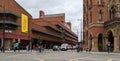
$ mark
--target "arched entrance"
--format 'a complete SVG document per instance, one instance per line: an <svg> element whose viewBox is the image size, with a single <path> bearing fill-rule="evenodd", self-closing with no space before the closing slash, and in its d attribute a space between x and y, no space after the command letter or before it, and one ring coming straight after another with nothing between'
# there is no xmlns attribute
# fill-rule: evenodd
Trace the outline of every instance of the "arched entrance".
<svg viewBox="0 0 120 61"><path fill-rule="evenodd" d="M108 41L110 42L111 50L112 52L114 49L114 38L113 33L114 32L110 31L108 33Z"/></svg>
<svg viewBox="0 0 120 61"><path fill-rule="evenodd" d="M98 36L98 51L103 51L103 36L104 35L100 34Z"/></svg>

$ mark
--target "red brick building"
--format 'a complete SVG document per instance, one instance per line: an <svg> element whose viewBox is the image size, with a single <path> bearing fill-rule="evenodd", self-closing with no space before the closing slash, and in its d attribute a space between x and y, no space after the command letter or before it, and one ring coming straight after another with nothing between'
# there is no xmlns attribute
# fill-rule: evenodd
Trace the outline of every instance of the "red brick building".
<svg viewBox="0 0 120 61"><path fill-rule="evenodd" d="M107 51L107 46L106 46L108 42L110 42L111 50L111 51L118 52L120 51L120 27L119 29L120 24L120 20L119 11L120 1L118 0L84 0L84 5L83 3L84 9L84 17L83 15L84 21L83 19L84 25L84 31L83 29L84 35L84 48L87 49L87 48L92 50L93 51Z"/></svg>
<svg viewBox="0 0 120 61"><path fill-rule="evenodd" d="M44 15L46 14L42 11L40 11L40 17L38 18L32 18L32 16L22 7L14 0L0 0L0 46L5 46L6 49L10 48L12 46L13 42L17 41L20 42L21 46L24 47L25 47L27 43L31 43L31 45L35 45L37 42L39 36L40 36L42 40L42 44L43 44L45 48L52 48L53 45L61 45L63 43L67 43L73 45L75 45L77 42L78 37L77 36L74 32L71 31L71 23L67 22L65 22L65 15L64 13L56 14ZM25 33L21 32L22 23L20 22L22 21L21 18L21 14L24 14L28 16L28 33Z"/></svg>

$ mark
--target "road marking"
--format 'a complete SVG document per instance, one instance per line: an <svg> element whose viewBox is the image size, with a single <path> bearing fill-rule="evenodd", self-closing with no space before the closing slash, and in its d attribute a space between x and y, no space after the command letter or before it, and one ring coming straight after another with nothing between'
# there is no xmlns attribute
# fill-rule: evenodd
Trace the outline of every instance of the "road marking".
<svg viewBox="0 0 120 61"><path fill-rule="evenodd" d="M112 59L107 59L107 61L112 61Z"/></svg>
<svg viewBox="0 0 120 61"><path fill-rule="evenodd" d="M23 55L32 55L30 54L17 54L13 55L7 56L8 58L13 57L15 57Z"/></svg>
<svg viewBox="0 0 120 61"><path fill-rule="evenodd" d="M71 59L68 61L79 61L76 59Z"/></svg>
<svg viewBox="0 0 120 61"><path fill-rule="evenodd" d="M20 55L18 54L14 54L16 55L6 56L9 57L16 57Z"/></svg>
<svg viewBox="0 0 120 61"><path fill-rule="evenodd" d="M35 60L44 61L43 59L38 58L34 58Z"/></svg>

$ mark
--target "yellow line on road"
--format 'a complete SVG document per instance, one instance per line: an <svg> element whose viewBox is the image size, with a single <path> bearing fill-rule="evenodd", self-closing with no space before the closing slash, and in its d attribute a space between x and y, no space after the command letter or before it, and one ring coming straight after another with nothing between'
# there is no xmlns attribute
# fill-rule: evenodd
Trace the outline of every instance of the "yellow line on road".
<svg viewBox="0 0 120 61"><path fill-rule="evenodd" d="M107 61L112 61L112 59L107 59Z"/></svg>
<svg viewBox="0 0 120 61"><path fill-rule="evenodd" d="M37 58L33 58L36 60L41 61L45 61L43 59Z"/></svg>
<svg viewBox="0 0 120 61"><path fill-rule="evenodd" d="M79 61L76 59L71 59L68 61Z"/></svg>

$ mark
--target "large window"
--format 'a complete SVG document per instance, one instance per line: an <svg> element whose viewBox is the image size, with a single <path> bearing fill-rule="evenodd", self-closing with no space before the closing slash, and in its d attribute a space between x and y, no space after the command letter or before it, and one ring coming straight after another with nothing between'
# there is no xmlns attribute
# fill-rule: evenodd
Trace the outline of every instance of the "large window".
<svg viewBox="0 0 120 61"><path fill-rule="evenodd" d="M102 4L102 0L98 0L98 4L101 5Z"/></svg>
<svg viewBox="0 0 120 61"><path fill-rule="evenodd" d="M92 8L92 0L90 0L90 5Z"/></svg>
<svg viewBox="0 0 120 61"><path fill-rule="evenodd" d="M113 17L114 19L114 11L113 13L110 9L109 11L109 19L110 21Z"/></svg>
<svg viewBox="0 0 120 61"><path fill-rule="evenodd" d="M111 1L111 3L116 1L114 0L109 0L110 3Z"/></svg>
<svg viewBox="0 0 120 61"><path fill-rule="evenodd" d="M98 14L98 20L101 21L102 21L102 10L100 10Z"/></svg>
<svg viewBox="0 0 120 61"><path fill-rule="evenodd" d="M90 23L92 23L92 11L90 11Z"/></svg>

